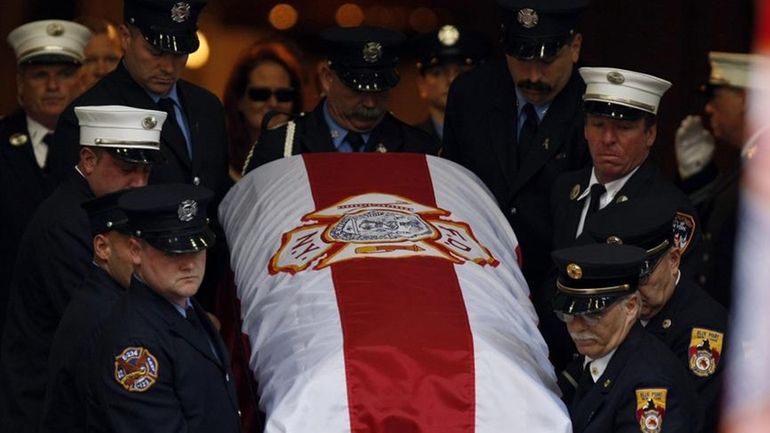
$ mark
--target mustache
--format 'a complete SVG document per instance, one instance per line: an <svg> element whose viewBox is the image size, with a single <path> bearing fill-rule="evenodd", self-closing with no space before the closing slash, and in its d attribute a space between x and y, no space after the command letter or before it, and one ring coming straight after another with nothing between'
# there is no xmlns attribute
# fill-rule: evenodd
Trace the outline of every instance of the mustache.
<svg viewBox="0 0 770 433"><path fill-rule="evenodd" d="M541 81L521 80L517 84L518 87L522 89L532 90L544 93L550 93L554 87Z"/></svg>
<svg viewBox="0 0 770 433"><path fill-rule="evenodd" d="M584 332L578 332L574 333L570 332L570 335L573 340L595 340L597 339L596 335L592 333L587 331L582 331Z"/></svg>
<svg viewBox="0 0 770 433"><path fill-rule="evenodd" d="M384 113L385 109L375 107L371 108L367 107L356 107L351 111L350 116L356 118L364 120L376 120L380 118Z"/></svg>

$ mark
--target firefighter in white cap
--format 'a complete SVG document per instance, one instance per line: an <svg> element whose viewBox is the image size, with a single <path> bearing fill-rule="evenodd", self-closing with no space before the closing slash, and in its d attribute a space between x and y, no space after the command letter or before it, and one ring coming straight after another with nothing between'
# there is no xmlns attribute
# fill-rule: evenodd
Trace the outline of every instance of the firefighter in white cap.
<svg viewBox="0 0 770 433"><path fill-rule="evenodd" d="M551 193L551 206L554 229L554 244L556 248L570 247L582 232L586 222L596 213L620 203L646 197L663 197L676 204L677 213L673 228L678 249L682 252L682 274L686 277L699 272L700 234L694 208L685 195L663 176L649 155L657 134L657 119L661 98L671 85L668 81L647 74L615 68L585 68L579 70L587 86L583 99L586 114L585 133L594 167L566 173L557 178ZM563 351L570 345L561 332L554 327L554 336L544 330L555 360L569 360L570 356Z"/></svg>
<svg viewBox="0 0 770 433"><path fill-rule="evenodd" d="M44 20L25 24L12 31L6 39L15 52L17 61L17 93L20 109L0 121L0 196L3 202L14 204L0 208L0 238L4 240L4 247L0 253L0 330L2 330L11 275L21 236L36 207L51 193L55 184L48 175L47 164L48 146L52 144L53 132L59 115L77 95L79 90L78 71L84 59L84 47L91 33L88 29L76 23L60 20Z"/></svg>
<svg viewBox="0 0 770 433"><path fill-rule="evenodd" d="M161 129L167 113L121 106L101 106L96 107L77 107L76 111L80 124L80 160L60 186L36 210L22 239L10 288L8 311L0 355L0 388L4 397L0 431L26 432L37 431L43 408L49 353L54 334L64 310L89 269L93 259L92 238L87 214L80 203L119 190L146 185L152 164L163 161L159 146Z"/></svg>

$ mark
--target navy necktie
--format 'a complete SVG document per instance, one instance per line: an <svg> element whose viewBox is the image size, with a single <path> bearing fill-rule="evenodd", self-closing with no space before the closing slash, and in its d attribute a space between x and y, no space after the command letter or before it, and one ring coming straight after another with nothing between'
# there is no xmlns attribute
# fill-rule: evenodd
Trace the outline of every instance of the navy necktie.
<svg viewBox="0 0 770 433"><path fill-rule="evenodd" d="M160 108L168 114L162 129L168 130L169 141L176 147L186 149L188 157L192 158L192 151L185 138L177 121L174 101L170 98L164 97L159 99L158 104Z"/></svg>
<svg viewBox="0 0 770 433"><path fill-rule="evenodd" d="M590 217L597 212L600 208L600 199L603 194L606 193L606 187L602 184L598 183L591 186L590 191L590 199L588 208L585 219L584 225L588 222Z"/></svg>
<svg viewBox="0 0 770 433"><path fill-rule="evenodd" d="M346 136L345 140L351 147L353 152L359 152L365 147L365 143L363 137L358 133L350 130Z"/></svg>
<svg viewBox="0 0 770 433"><path fill-rule="evenodd" d="M519 134L517 147L520 161L523 160L532 147L536 138L539 124L539 119L533 105L530 103L526 103L523 108L525 119Z"/></svg>

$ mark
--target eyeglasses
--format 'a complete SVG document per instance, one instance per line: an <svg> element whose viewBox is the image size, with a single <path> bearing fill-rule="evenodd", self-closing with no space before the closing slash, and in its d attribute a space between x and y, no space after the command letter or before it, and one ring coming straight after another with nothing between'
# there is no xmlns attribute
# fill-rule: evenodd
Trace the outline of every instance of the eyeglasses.
<svg viewBox="0 0 770 433"><path fill-rule="evenodd" d="M266 87L252 87L247 89L246 94L251 101L258 102L262 102L267 101L273 94L278 102L290 102L296 99L297 92L293 89L289 88L279 88L274 90Z"/></svg>
<svg viewBox="0 0 770 433"><path fill-rule="evenodd" d="M559 320L565 323L571 323L577 317L584 321L586 325L591 326L595 325L601 320L603 316L604 310L590 313L578 314L569 314L558 311L554 312Z"/></svg>

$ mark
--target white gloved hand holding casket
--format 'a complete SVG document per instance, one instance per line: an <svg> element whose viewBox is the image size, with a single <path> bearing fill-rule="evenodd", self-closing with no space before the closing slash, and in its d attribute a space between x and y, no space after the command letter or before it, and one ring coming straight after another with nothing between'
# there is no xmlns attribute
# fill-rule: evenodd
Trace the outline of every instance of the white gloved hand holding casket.
<svg viewBox="0 0 770 433"><path fill-rule="evenodd" d="M233 187L218 209L230 249L243 325L252 349L249 365L259 385L260 407L266 414L266 432L315 433L359 432L376 433L499 433L513 431L570 433L569 415L561 401L526 283L517 265L517 238L480 179L456 164L436 157L413 154L347 154L329 153L295 156L269 163L251 172Z"/></svg>

